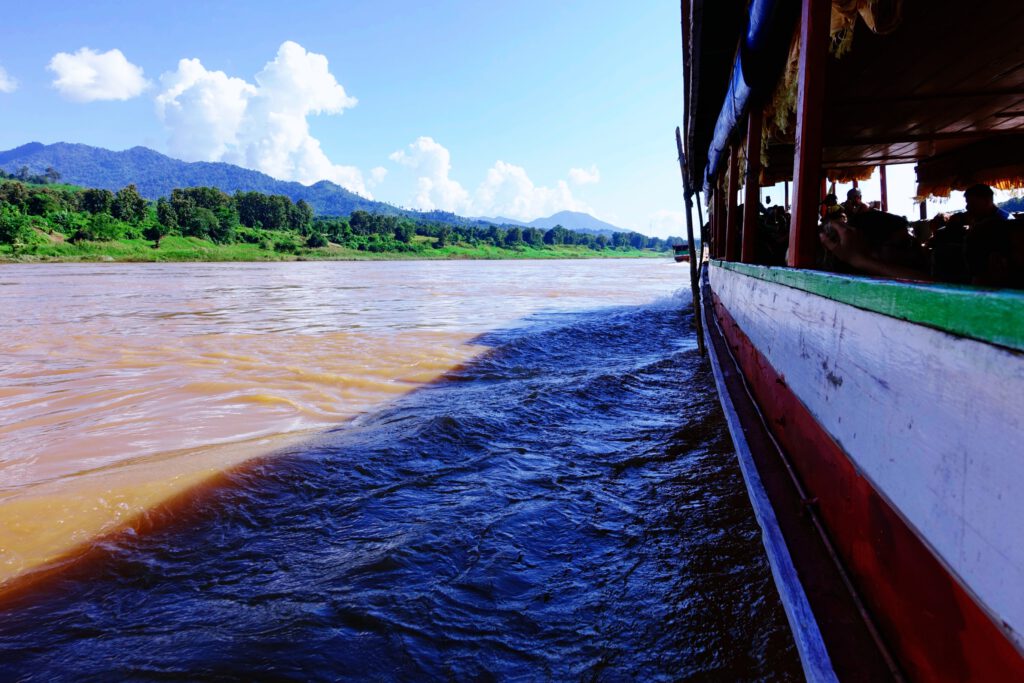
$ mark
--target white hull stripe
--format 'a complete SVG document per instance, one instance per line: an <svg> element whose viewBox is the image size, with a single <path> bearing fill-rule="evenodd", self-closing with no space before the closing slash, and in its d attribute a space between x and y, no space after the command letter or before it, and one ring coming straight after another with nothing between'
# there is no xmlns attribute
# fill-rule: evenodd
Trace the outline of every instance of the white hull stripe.
<svg viewBox="0 0 1024 683"><path fill-rule="evenodd" d="M714 266L710 268L711 285L734 320L861 472L965 587L1021 647L1024 625L1024 438L1024 357L1020 353L860 309L812 294Z"/></svg>

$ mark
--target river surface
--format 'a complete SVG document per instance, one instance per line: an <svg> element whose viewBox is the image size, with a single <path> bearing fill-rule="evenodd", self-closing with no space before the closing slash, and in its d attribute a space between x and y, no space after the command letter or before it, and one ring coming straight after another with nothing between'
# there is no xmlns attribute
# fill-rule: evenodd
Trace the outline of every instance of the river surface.
<svg viewBox="0 0 1024 683"><path fill-rule="evenodd" d="M0 275L0 583L10 588L0 606L0 680L488 680L559 680L800 679L799 667L719 409L709 368L696 353L684 268L652 260L594 261L221 264L85 264L5 266Z"/></svg>

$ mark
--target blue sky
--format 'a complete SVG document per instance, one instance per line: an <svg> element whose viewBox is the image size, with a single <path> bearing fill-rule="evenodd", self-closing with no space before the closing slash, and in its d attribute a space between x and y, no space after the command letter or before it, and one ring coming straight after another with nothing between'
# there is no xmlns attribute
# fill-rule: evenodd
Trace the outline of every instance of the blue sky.
<svg viewBox="0 0 1024 683"><path fill-rule="evenodd" d="M324 176L379 199L400 205L530 219L562 209L580 209L621 226L652 234L680 234L682 213L673 131L682 119L678 2L623 3L617 0L486 2L276 2L76 3L14 3L5 7L4 40L0 45L0 120L0 150L33 140L78 142L115 149L144 145L180 158L230 161L307 183Z"/></svg>
<svg viewBox="0 0 1024 683"><path fill-rule="evenodd" d="M566 209L585 211L614 224L655 236L682 235L683 218L673 130L683 120L678 3L587 0L492 2L453 0L432 2L311 0L287 3L256 0L245 2L126 3L107 1L9 4L4 11L4 39L0 44L0 150L35 140L79 142L114 149L143 145L185 160L222 160L307 183L326 178L374 198L402 206L528 220ZM912 165L889 170L891 211L916 216ZM877 199L877 183L866 184L865 199ZM930 211L961 208L959 197ZM770 195L781 202L781 188Z"/></svg>

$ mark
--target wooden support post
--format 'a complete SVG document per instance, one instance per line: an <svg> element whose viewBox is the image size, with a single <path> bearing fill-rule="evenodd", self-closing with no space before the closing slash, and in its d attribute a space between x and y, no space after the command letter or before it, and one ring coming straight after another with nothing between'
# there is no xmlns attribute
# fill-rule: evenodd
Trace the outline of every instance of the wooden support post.
<svg viewBox="0 0 1024 683"><path fill-rule="evenodd" d="M717 188L712 185L708 199L708 212L709 210L708 220L710 235L709 246L711 258L717 258L718 254L717 210Z"/></svg>
<svg viewBox="0 0 1024 683"><path fill-rule="evenodd" d="M926 199L923 199L919 205L919 210L920 220L927 220L927 214Z"/></svg>
<svg viewBox="0 0 1024 683"><path fill-rule="evenodd" d="M880 176L880 197L881 201L880 205L883 212L888 212L887 182L886 165L882 164L879 168Z"/></svg>
<svg viewBox="0 0 1024 683"><path fill-rule="evenodd" d="M756 241L758 236L760 196L761 144L762 122L762 113L759 107L753 106L749 115L746 142L746 170L744 182L744 206L742 240L740 259L743 263L753 263L756 258Z"/></svg>
<svg viewBox="0 0 1024 683"><path fill-rule="evenodd" d="M826 211L825 207L821 203L829 192L828 191L828 183L826 177L822 176L820 183L820 188L818 196L819 208L819 217L824 218Z"/></svg>
<svg viewBox="0 0 1024 683"><path fill-rule="evenodd" d="M858 181L855 177L852 181L852 188L854 189L858 189L859 187L859 183Z"/></svg>
<svg viewBox="0 0 1024 683"><path fill-rule="evenodd" d="M722 243L721 234L721 212L719 209L721 194L721 190L716 179L716 184L714 188L710 206L713 235L713 253L715 258L721 258L721 247Z"/></svg>
<svg viewBox="0 0 1024 683"><path fill-rule="evenodd" d="M739 233L741 225L740 218L738 214L737 196L739 191L739 145L732 145L729 160L729 173L727 193L726 234L726 260L738 262L740 254L740 237Z"/></svg>
<svg viewBox="0 0 1024 683"><path fill-rule="evenodd" d="M702 206L702 202L699 189L696 193L697 202L696 202L697 212L700 230L701 253L701 260L703 260L703 253L705 252L708 236L703 228L705 224L701 207Z"/></svg>
<svg viewBox="0 0 1024 683"><path fill-rule="evenodd" d="M717 176L715 183L715 193L713 198L714 206L713 208L715 217L715 253L717 258L722 259L725 255L725 207L723 183L721 176Z"/></svg>
<svg viewBox="0 0 1024 683"><path fill-rule="evenodd" d="M799 32L798 86L794 173L794 194L787 265L794 267L808 267L813 265L820 244L817 231L818 200L815 196L818 192L822 161L822 134L825 75L832 3L819 0L801 0L801 18Z"/></svg>
<svg viewBox="0 0 1024 683"><path fill-rule="evenodd" d="M678 126L675 131L675 136L684 192L685 212L685 222L686 220L692 298L693 316L696 327L698 348L701 355L705 355L702 318L700 310L698 256L696 252L692 218L693 202L693 193L691 189L687 170L680 130Z"/></svg>
<svg viewBox="0 0 1024 683"><path fill-rule="evenodd" d="M790 210L789 181L784 181L784 202L783 206L784 210L788 211Z"/></svg>

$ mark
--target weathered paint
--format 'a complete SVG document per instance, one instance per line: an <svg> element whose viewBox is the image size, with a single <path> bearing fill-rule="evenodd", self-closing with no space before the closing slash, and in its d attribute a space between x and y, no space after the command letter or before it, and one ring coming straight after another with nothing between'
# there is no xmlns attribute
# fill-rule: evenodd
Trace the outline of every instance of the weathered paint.
<svg viewBox="0 0 1024 683"><path fill-rule="evenodd" d="M818 624L793 563L770 500L762 482L745 434L745 429L726 387L722 372L722 360L718 356L711 329L707 329L707 347L721 402L751 503L762 532L762 539L776 586L788 620L807 680L827 683L838 681Z"/></svg>
<svg viewBox="0 0 1024 683"><path fill-rule="evenodd" d="M770 267L717 261L716 266L825 297L860 308L967 337L1024 351L1024 292L1009 290L992 290L961 286L913 283L786 268Z"/></svg>
<svg viewBox="0 0 1024 683"><path fill-rule="evenodd" d="M825 298L711 266L711 280L728 334L762 408L813 494L841 552L910 668L927 677L949 678L1013 673L1024 678L1024 660L1010 641L1019 639L1022 610L1021 585L1024 549L1017 526L1024 515L1024 497L1014 494L1024 482L1024 465L1018 455L1022 412L1017 402L1024 393L1024 368L1017 353L871 313Z"/></svg>

